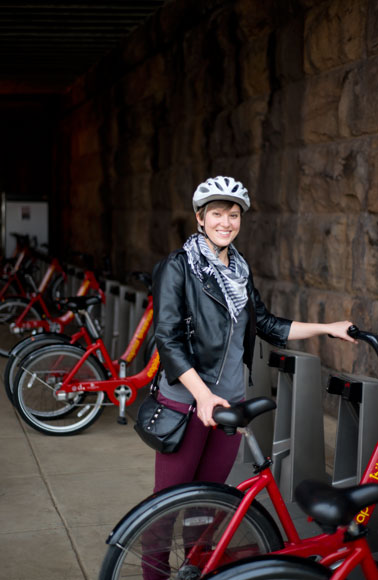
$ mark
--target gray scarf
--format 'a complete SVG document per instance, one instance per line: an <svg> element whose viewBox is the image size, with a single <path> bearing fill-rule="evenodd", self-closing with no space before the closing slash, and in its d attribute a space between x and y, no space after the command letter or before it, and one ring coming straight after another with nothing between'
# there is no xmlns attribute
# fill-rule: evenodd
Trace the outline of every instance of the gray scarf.
<svg viewBox="0 0 378 580"><path fill-rule="evenodd" d="M199 280L203 281L203 273L214 276L225 298L229 312L235 323L239 314L244 307L248 299L246 286L248 281L249 271L247 263L231 243L228 249L229 265L227 268L216 256L210 249L203 234L194 234L188 238L183 247L186 252L190 267L194 274ZM201 254L206 258L207 266L202 266Z"/></svg>

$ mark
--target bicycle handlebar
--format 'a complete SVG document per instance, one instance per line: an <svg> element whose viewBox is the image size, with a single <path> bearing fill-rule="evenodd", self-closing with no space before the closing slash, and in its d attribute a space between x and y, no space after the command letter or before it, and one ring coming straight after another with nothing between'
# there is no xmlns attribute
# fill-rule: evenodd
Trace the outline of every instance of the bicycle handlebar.
<svg viewBox="0 0 378 580"><path fill-rule="evenodd" d="M132 278L134 278L142 283L146 288L149 294L151 294L152 290L152 278L150 273L141 271L132 271L129 276Z"/></svg>
<svg viewBox="0 0 378 580"><path fill-rule="evenodd" d="M348 328L347 333L353 338L357 340L361 340L367 342L375 351L378 356L378 335L365 331L360 330L357 326L353 325Z"/></svg>

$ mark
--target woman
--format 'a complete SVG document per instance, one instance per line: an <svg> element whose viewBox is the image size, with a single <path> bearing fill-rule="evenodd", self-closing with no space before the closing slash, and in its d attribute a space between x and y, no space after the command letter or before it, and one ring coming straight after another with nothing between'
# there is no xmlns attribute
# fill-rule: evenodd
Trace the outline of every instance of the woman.
<svg viewBox="0 0 378 580"><path fill-rule="evenodd" d="M159 383L159 400L171 408L186 412L192 403L196 401L196 410L191 419L181 449L173 455L156 454L155 473L155 492L174 484L200 480L224 483L231 469L239 447L240 435L226 436L223 431L214 429L215 424L212 415L214 406L221 405L226 407L243 399L245 392L243 362L247 365L250 378L254 343L256 334L276 347L284 347L288 340L297 340L325 334L355 342L346 332L352 323L348 321L325 324L301 323L274 316L267 310L254 286L251 272L246 262L232 244L240 230L242 214L250 208L250 200L247 191L242 184L229 177L218 176L199 185L193 196L193 206L197 221L199 233L191 236L180 250L173 252L154 269L153 280L154 320L156 342L161 359L163 371Z"/></svg>

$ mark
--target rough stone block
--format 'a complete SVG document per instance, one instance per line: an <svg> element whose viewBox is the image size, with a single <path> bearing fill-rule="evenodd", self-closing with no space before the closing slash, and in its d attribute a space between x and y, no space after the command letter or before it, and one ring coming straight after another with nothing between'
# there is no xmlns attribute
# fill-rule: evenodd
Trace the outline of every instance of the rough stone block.
<svg viewBox="0 0 378 580"><path fill-rule="evenodd" d="M315 5L306 13L304 35L304 69L307 74L312 74L322 71L328 70L349 62L358 60L363 56L364 46L363 36L360 31L365 29L366 21L366 0L334 0L330 2L323 2Z"/></svg>
<svg viewBox="0 0 378 580"><path fill-rule="evenodd" d="M378 53L378 6L375 0L367 0L367 32L366 37L367 51L369 56Z"/></svg>
<svg viewBox="0 0 378 580"><path fill-rule="evenodd" d="M270 82L270 75L268 54L269 34L262 34L251 38L242 47L239 56L239 61L238 65L240 72L241 94L243 100L261 95L268 95L271 89Z"/></svg>
<svg viewBox="0 0 378 580"><path fill-rule="evenodd" d="M357 212L366 210L366 198L370 185L369 144L358 142L349 141L347 142L335 143L324 146L313 145L299 151L299 162L300 170L298 186L299 194L299 202L301 211L326 213L343 211L350 212Z"/></svg>
<svg viewBox="0 0 378 580"><path fill-rule="evenodd" d="M233 149L236 155L241 156L253 152L261 150L263 146L263 126L268 110L268 106L267 99L263 98L254 98L243 102L231 111L230 122L233 133Z"/></svg>
<svg viewBox="0 0 378 580"><path fill-rule="evenodd" d="M303 274L303 281L306 286L321 289L329 289L343 291L345 287L345 279L351 275L346 242L347 238L347 221L346 216L338 214L323 216L320 221L316 215L307 214L302 216L298 220L297 236L295 242L299 248L299 260L298 267Z"/></svg>
<svg viewBox="0 0 378 580"><path fill-rule="evenodd" d="M277 7L272 0L267 0L263 2L251 2L243 0L236 0L234 9L236 18L238 22L238 32L242 41L244 42L256 34L256 31L263 31L267 32L273 28L274 24L274 11Z"/></svg>
<svg viewBox="0 0 378 580"><path fill-rule="evenodd" d="M340 134L347 137L373 134L378 132L378 104L377 99L372 95L376 95L378 90L378 56L363 62L346 73L343 80L342 92L340 98L339 112Z"/></svg>
<svg viewBox="0 0 378 580"><path fill-rule="evenodd" d="M344 71L339 70L313 77L307 80L303 96L303 104L299 109L302 119L302 124L303 138L306 143L312 143L329 141L338 138L339 134L339 103L343 87L343 83Z"/></svg>

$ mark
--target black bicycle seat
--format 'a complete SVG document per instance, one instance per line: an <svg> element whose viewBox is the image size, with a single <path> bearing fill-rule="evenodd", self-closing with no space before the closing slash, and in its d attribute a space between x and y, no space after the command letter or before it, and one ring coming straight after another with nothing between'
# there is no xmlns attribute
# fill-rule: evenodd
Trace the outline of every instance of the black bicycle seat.
<svg viewBox="0 0 378 580"><path fill-rule="evenodd" d="M81 310L87 310L91 306L101 303L101 297L98 295L94 295L90 296L76 296L62 299L58 301L59 306L63 309L69 311L77 312Z"/></svg>
<svg viewBox="0 0 378 580"><path fill-rule="evenodd" d="M213 420L219 425L223 427L232 427L234 430L238 427L244 427L250 423L254 418L268 411L270 411L276 408L276 404L272 399L265 397L258 397L236 404L230 407L216 406L213 411Z"/></svg>
<svg viewBox="0 0 378 580"><path fill-rule="evenodd" d="M378 502L378 485L374 484L368 484L343 488L336 488L326 483L310 480L306 480L297 486L294 496L302 510L322 526L334 528L341 525L348 525L361 510Z"/></svg>

